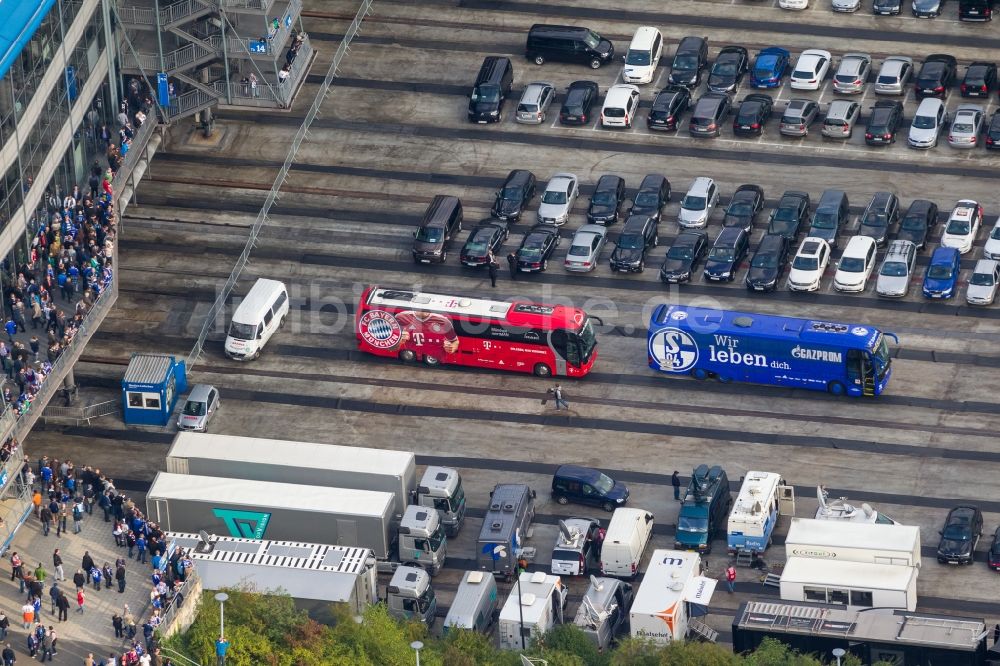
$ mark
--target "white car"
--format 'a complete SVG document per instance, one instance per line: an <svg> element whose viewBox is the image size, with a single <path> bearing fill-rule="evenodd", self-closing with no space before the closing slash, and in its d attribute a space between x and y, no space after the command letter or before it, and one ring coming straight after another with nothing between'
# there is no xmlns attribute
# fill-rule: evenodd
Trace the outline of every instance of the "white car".
<svg viewBox="0 0 1000 666"><path fill-rule="evenodd" d="M826 75L831 65L832 57L829 51L817 49L809 49L801 53L793 69L790 79L791 88L799 90L818 90L821 86Z"/></svg>
<svg viewBox="0 0 1000 666"><path fill-rule="evenodd" d="M788 289L792 291L815 291L819 289L822 278L829 263L831 253L829 244L824 239L813 237L807 237L802 243L792 262L787 281Z"/></svg>
<svg viewBox="0 0 1000 666"><path fill-rule="evenodd" d="M537 214L539 223L560 226L567 222L572 208L579 193L577 176L570 173L556 173L547 184L541 198L541 202Z"/></svg>
<svg viewBox="0 0 1000 666"><path fill-rule="evenodd" d="M1000 260L1000 218L999 216L987 239L983 249L983 257L989 259L995 259Z"/></svg>
<svg viewBox="0 0 1000 666"><path fill-rule="evenodd" d="M994 302L1000 280L1000 262L990 259L982 259L977 261L969 280L966 295L967 304L975 305L990 305Z"/></svg>
<svg viewBox="0 0 1000 666"><path fill-rule="evenodd" d="M778 5L781 9L798 10L803 10L808 8L809 4L809 0L779 0Z"/></svg>
<svg viewBox="0 0 1000 666"><path fill-rule="evenodd" d="M623 82L631 84L649 84L653 79L661 57L663 41L661 33L657 28L649 26L638 27L635 32L624 59L625 65L622 74Z"/></svg>
<svg viewBox="0 0 1000 666"><path fill-rule="evenodd" d="M601 114L601 122L603 127L619 127L630 128L638 110L640 93L637 86L629 84L618 84L611 87L607 92Z"/></svg>
<svg viewBox="0 0 1000 666"><path fill-rule="evenodd" d="M573 238L564 262L565 270L573 272L591 272L596 267L601 252L605 244L607 235L607 226L595 224L588 224L579 228Z"/></svg>
<svg viewBox="0 0 1000 666"><path fill-rule="evenodd" d="M929 97L922 100L914 115L908 135L908 143L910 147L922 149L931 148L937 145L941 133L949 121L949 115L942 100L934 97Z"/></svg>
<svg viewBox="0 0 1000 666"><path fill-rule="evenodd" d="M836 12L841 12L850 13L858 11L861 6L861 0L832 0L831 5L832 10Z"/></svg>
<svg viewBox="0 0 1000 666"><path fill-rule="evenodd" d="M960 254L966 254L971 250L983 217L982 207L975 200L960 200L952 211L941 237L940 246L945 247L957 248Z"/></svg>
<svg viewBox="0 0 1000 666"><path fill-rule="evenodd" d="M873 238L866 236L854 236L850 240L843 253L837 266L833 286L837 291L848 292L863 292L876 264L877 244Z"/></svg>
<svg viewBox="0 0 1000 666"><path fill-rule="evenodd" d="M719 190L713 179L705 177L699 177L694 182L682 201L678 219L679 227L684 228L702 228L706 227L712 211L719 201Z"/></svg>

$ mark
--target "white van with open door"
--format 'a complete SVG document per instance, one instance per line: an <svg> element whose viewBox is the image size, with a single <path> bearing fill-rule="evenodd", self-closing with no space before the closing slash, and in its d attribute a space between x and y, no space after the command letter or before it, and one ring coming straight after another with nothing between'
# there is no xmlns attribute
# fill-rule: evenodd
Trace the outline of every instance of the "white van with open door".
<svg viewBox="0 0 1000 666"><path fill-rule="evenodd" d="M284 322L289 310L287 289L284 283L274 280L259 278L234 313L227 336L224 349L227 356L235 360L251 360L257 358L268 341Z"/></svg>
<svg viewBox="0 0 1000 666"><path fill-rule="evenodd" d="M615 509L608 527L600 552L602 575L630 579L636 576L645 550L651 537L654 519L653 514L646 510L622 507Z"/></svg>

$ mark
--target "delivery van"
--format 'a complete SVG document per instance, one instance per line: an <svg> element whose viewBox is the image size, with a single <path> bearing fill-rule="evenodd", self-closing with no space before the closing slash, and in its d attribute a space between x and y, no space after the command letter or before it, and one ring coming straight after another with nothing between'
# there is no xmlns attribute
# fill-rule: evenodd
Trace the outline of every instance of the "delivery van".
<svg viewBox="0 0 1000 666"><path fill-rule="evenodd" d="M635 578L645 550L651 536L654 518L652 513L642 509L626 508L618 508L614 512L606 532L601 551L601 571L603 575L625 578Z"/></svg>
<svg viewBox="0 0 1000 666"><path fill-rule="evenodd" d="M257 281L237 308L233 316L224 346L225 354L230 358L236 360L252 360L258 358L263 348L272 336L284 323L289 310L288 294L285 284L279 281L261 278Z"/></svg>

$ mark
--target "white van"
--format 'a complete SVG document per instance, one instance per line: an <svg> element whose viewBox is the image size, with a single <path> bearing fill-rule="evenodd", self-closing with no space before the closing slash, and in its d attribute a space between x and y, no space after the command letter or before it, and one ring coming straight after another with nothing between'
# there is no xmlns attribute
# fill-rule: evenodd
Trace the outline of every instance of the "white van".
<svg viewBox="0 0 1000 666"><path fill-rule="evenodd" d="M637 574L642 557L651 536L654 518L652 513L645 510L632 508L619 508L614 511L601 548L601 570L603 575L625 578L634 578Z"/></svg>
<svg viewBox="0 0 1000 666"><path fill-rule="evenodd" d="M649 84L653 79L662 54L662 36L659 30L654 27L644 26L636 30L625 56L625 65L622 76L624 82L630 84Z"/></svg>
<svg viewBox="0 0 1000 666"><path fill-rule="evenodd" d="M256 359L270 338L284 322L289 310L288 294L285 284L279 281L260 278L242 301L233 316L225 343L225 354L230 358L236 360Z"/></svg>
<svg viewBox="0 0 1000 666"><path fill-rule="evenodd" d="M602 127L619 127L630 128L638 111L640 94L637 86L626 84L618 84L611 87L607 92L601 114Z"/></svg>

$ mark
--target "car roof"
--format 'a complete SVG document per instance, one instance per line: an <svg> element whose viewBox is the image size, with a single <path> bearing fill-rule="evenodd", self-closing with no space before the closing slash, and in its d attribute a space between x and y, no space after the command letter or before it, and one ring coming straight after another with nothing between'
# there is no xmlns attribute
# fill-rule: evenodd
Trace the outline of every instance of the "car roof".
<svg viewBox="0 0 1000 666"><path fill-rule="evenodd" d="M556 184L560 184L564 181L575 181L577 177L573 174L567 173L558 173L553 175L551 179L548 181L547 188L551 187Z"/></svg>
<svg viewBox="0 0 1000 666"><path fill-rule="evenodd" d="M650 220L651 218L646 215L637 214L635 215L630 215L626 221L622 229L622 233L628 232L631 233L636 233L641 231Z"/></svg>
<svg viewBox="0 0 1000 666"><path fill-rule="evenodd" d="M558 231L553 225L539 224L531 228L526 234L525 238L535 235L545 234L550 236L558 233Z"/></svg>
<svg viewBox="0 0 1000 666"><path fill-rule="evenodd" d="M618 84L611 87L607 92L605 97L604 106L614 105L623 103L634 93L638 93L638 87L630 84Z"/></svg>
<svg viewBox="0 0 1000 666"><path fill-rule="evenodd" d="M662 174L647 174L641 182L639 189L658 189L666 179Z"/></svg>
<svg viewBox="0 0 1000 666"><path fill-rule="evenodd" d="M903 65L912 65L912 58L900 56L893 56L886 58L881 67L880 72L883 75L897 75L901 72Z"/></svg>
<svg viewBox="0 0 1000 666"><path fill-rule="evenodd" d="M599 89L599 85L595 82L588 80L578 80L573 82L568 86L568 90Z"/></svg>
<svg viewBox="0 0 1000 666"><path fill-rule="evenodd" d="M801 200L808 199L808 194L804 192L796 191L785 191L782 196L780 201L779 199L779 207L781 202L781 201L787 198L792 199Z"/></svg>
<svg viewBox="0 0 1000 666"><path fill-rule="evenodd" d="M202 402L206 402L211 391L215 389L212 385L204 384L196 384L191 390L188 397L188 401Z"/></svg>
<svg viewBox="0 0 1000 666"><path fill-rule="evenodd" d="M716 239L713 246L734 245L740 237L746 233L742 227L737 226L735 227L723 227Z"/></svg>
<svg viewBox="0 0 1000 666"><path fill-rule="evenodd" d="M619 183L623 182L623 178L614 174L606 174L599 177L595 186L594 190L606 189L616 189Z"/></svg>
<svg viewBox="0 0 1000 666"><path fill-rule="evenodd" d="M930 263L951 263L956 255L958 255L958 248L950 247L938 246L931 255Z"/></svg>
<svg viewBox="0 0 1000 666"><path fill-rule="evenodd" d="M956 59L954 56L947 54L942 54L941 53L928 55L925 59L925 63L935 62L939 62L946 63L954 65L956 63Z"/></svg>
<svg viewBox="0 0 1000 666"><path fill-rule="evenodd" d="M710 110L714 115L714 110L729 100L728 95L717 93L707 93L698 100L694 110L694 114L703 114Z"/></svg>
<svg viewBox="0 0 1000 666"><path fill-rule="evenodd" d="M846 119L849 110L855 102L852 100L840 99L836 99L831 102L826 116L827 118L836 119Z"/></svg>
<svg viewBox="0 0 1000 666"><path fill-rule="evenodd" d="M725 55L737 55L735 54L746 55L748 50L744 47L735 45L731 45L725 47L720 50L718 59Z"/></svg>
<svg viewBox="0 0 1000 666"><path fill-rule="evenodd" d="M598 235L603 236L607 234L607 228L603 225L591 224L587 224L580 227L577 231L574 237L575 238L582 234Z"/></svg>
<svg viewBox="0 0 1000 666"><path fill-rule="evenodd" d="M790 55L789 51L783 48L779 47L767 47L759 52L758 57L775 57L780 56L789 57Z"/></svg>
<svg viewBox="0 0 1000 666"><path fill-rule="evenodd" d="M915 249L915 243L907 240L892 240L888 246L886 254L886 260L891 256L898 255L904 256L909 252L909 248L912 247Z"/></svg>
<svg viewBox="0 0 1000 666"><path fill-rule="evenodd" d="M971 200L960 200L953 209L949 219L953 219L970 220L978 207L978 202Z"/></svg>
<svg viewBox="0 0 1000 666"><path fill-rule="evenodd" d="M783 247L787 246L787 240L782 234L765 234L761 239L756 252L761 252L762 250L773 251Z"/></svg>
<svg viewBox="0 0 1000 666"><path fill-rule="evenodd" d="M797 62L801 64L805 62L809 62L823 58L829 60L831 56L830 52L818 49L809 49L802 52Z"/></svg>
<svg viewBox="0 0 1000 666"><path fill-rule="evenodd" d="M592 468L571 464L564 464L557 469L554 476L563 476L581 479L590 479L597 478L601 473L599 470Z"/></svg>
<svg viewBox="0 0 1000 666"><path fill-rule="evenodd" d="M554 88L553 84L548 82L532 82L527 85L522 96L522 100L527 103L538 102L545 88Z"/></svg>
<svg viewBox="0 0 1000 666"><path fill-rule="evenodd" d="M688 193L690 194L707 193L710 185L714 183L713 179L706 177L697 177L689 189Z"/></svg>
<svg viewBox="0 0 1000 666"><path fill-rule="evenodd" d="M956 109L955 114L956 118L959 114L971 115L977 113L983 113L983 107L976 105L962 104L964 105L959 105Z"/></svg>
<svg viewBox="0 0 1000 666"><path fill-rule="evenodd" d="M993 273L1000 264L997 260L987 259L979 259L975 265L973 271L975 273Z"/></svg>
<svg viewBox="0 0 1000 666"><path fill-rule="evenodd" d="M790 111L800 111L804 110L807 105L815 103L811 100L799 98L794 99L790 100L784 112L787 113Z"/></svg>
<svg viewBox="0 0 1000 666"><path fill-rule="evenodd" d="M634 47L643 49L650 48L654 39L660 32L657 28L650 26L640 26L635 32L630 43L630 48Z"/></svg>
<svg viewBox="0 0 1000 666"><path fill-rule="evenodd" d="M680 232L675 239L671 247L682 245L694 245L697 241L706 237L708 235L703 232L689 229Z"/></svg>
<svg viewBox="0 0 1000 666"><path fill-rule="evenodd" d="M868 236L853 236L849 241L843 253L842 257L856 257L860 258L864 257L871 247L876 243L874 239Z"/></svg>
<svg viewBox="0 0 1000 666"><path fill-rule="evenodd" d="M818 256L823 247L827 245L826 241L822 239L813 237L807 237L802 243L797 254L803 256Z"/></svg>
<svg viewBox="0 0 1000 666"><path fill-rule="evenodd" d="M505 184L524 184L531 178L531 171L524 169L515 169L510 172L505 180Z"/></svg>
<svg viewBox="0 0 1000 666"><path fill-rule="evenodd" d="M702 43L707 41L705 37L687 36L682 38L678 46L675 55L685 51L699 51Z"/></svg>
<svg viewBox="0 0 1000 666"><path fill-rule="evenodd" d="M873 196L869 204L869 207L880 206L886 206L895 195L893 193L885 191L876 191Z"/></svg>
<svg viewBox="0 0 1000 666"><path fill-rule="evenodd" d="M944 101L935 97L927 97L922 100L916 111L916 115L935 115L940 107L944 106Z"/></svg>

